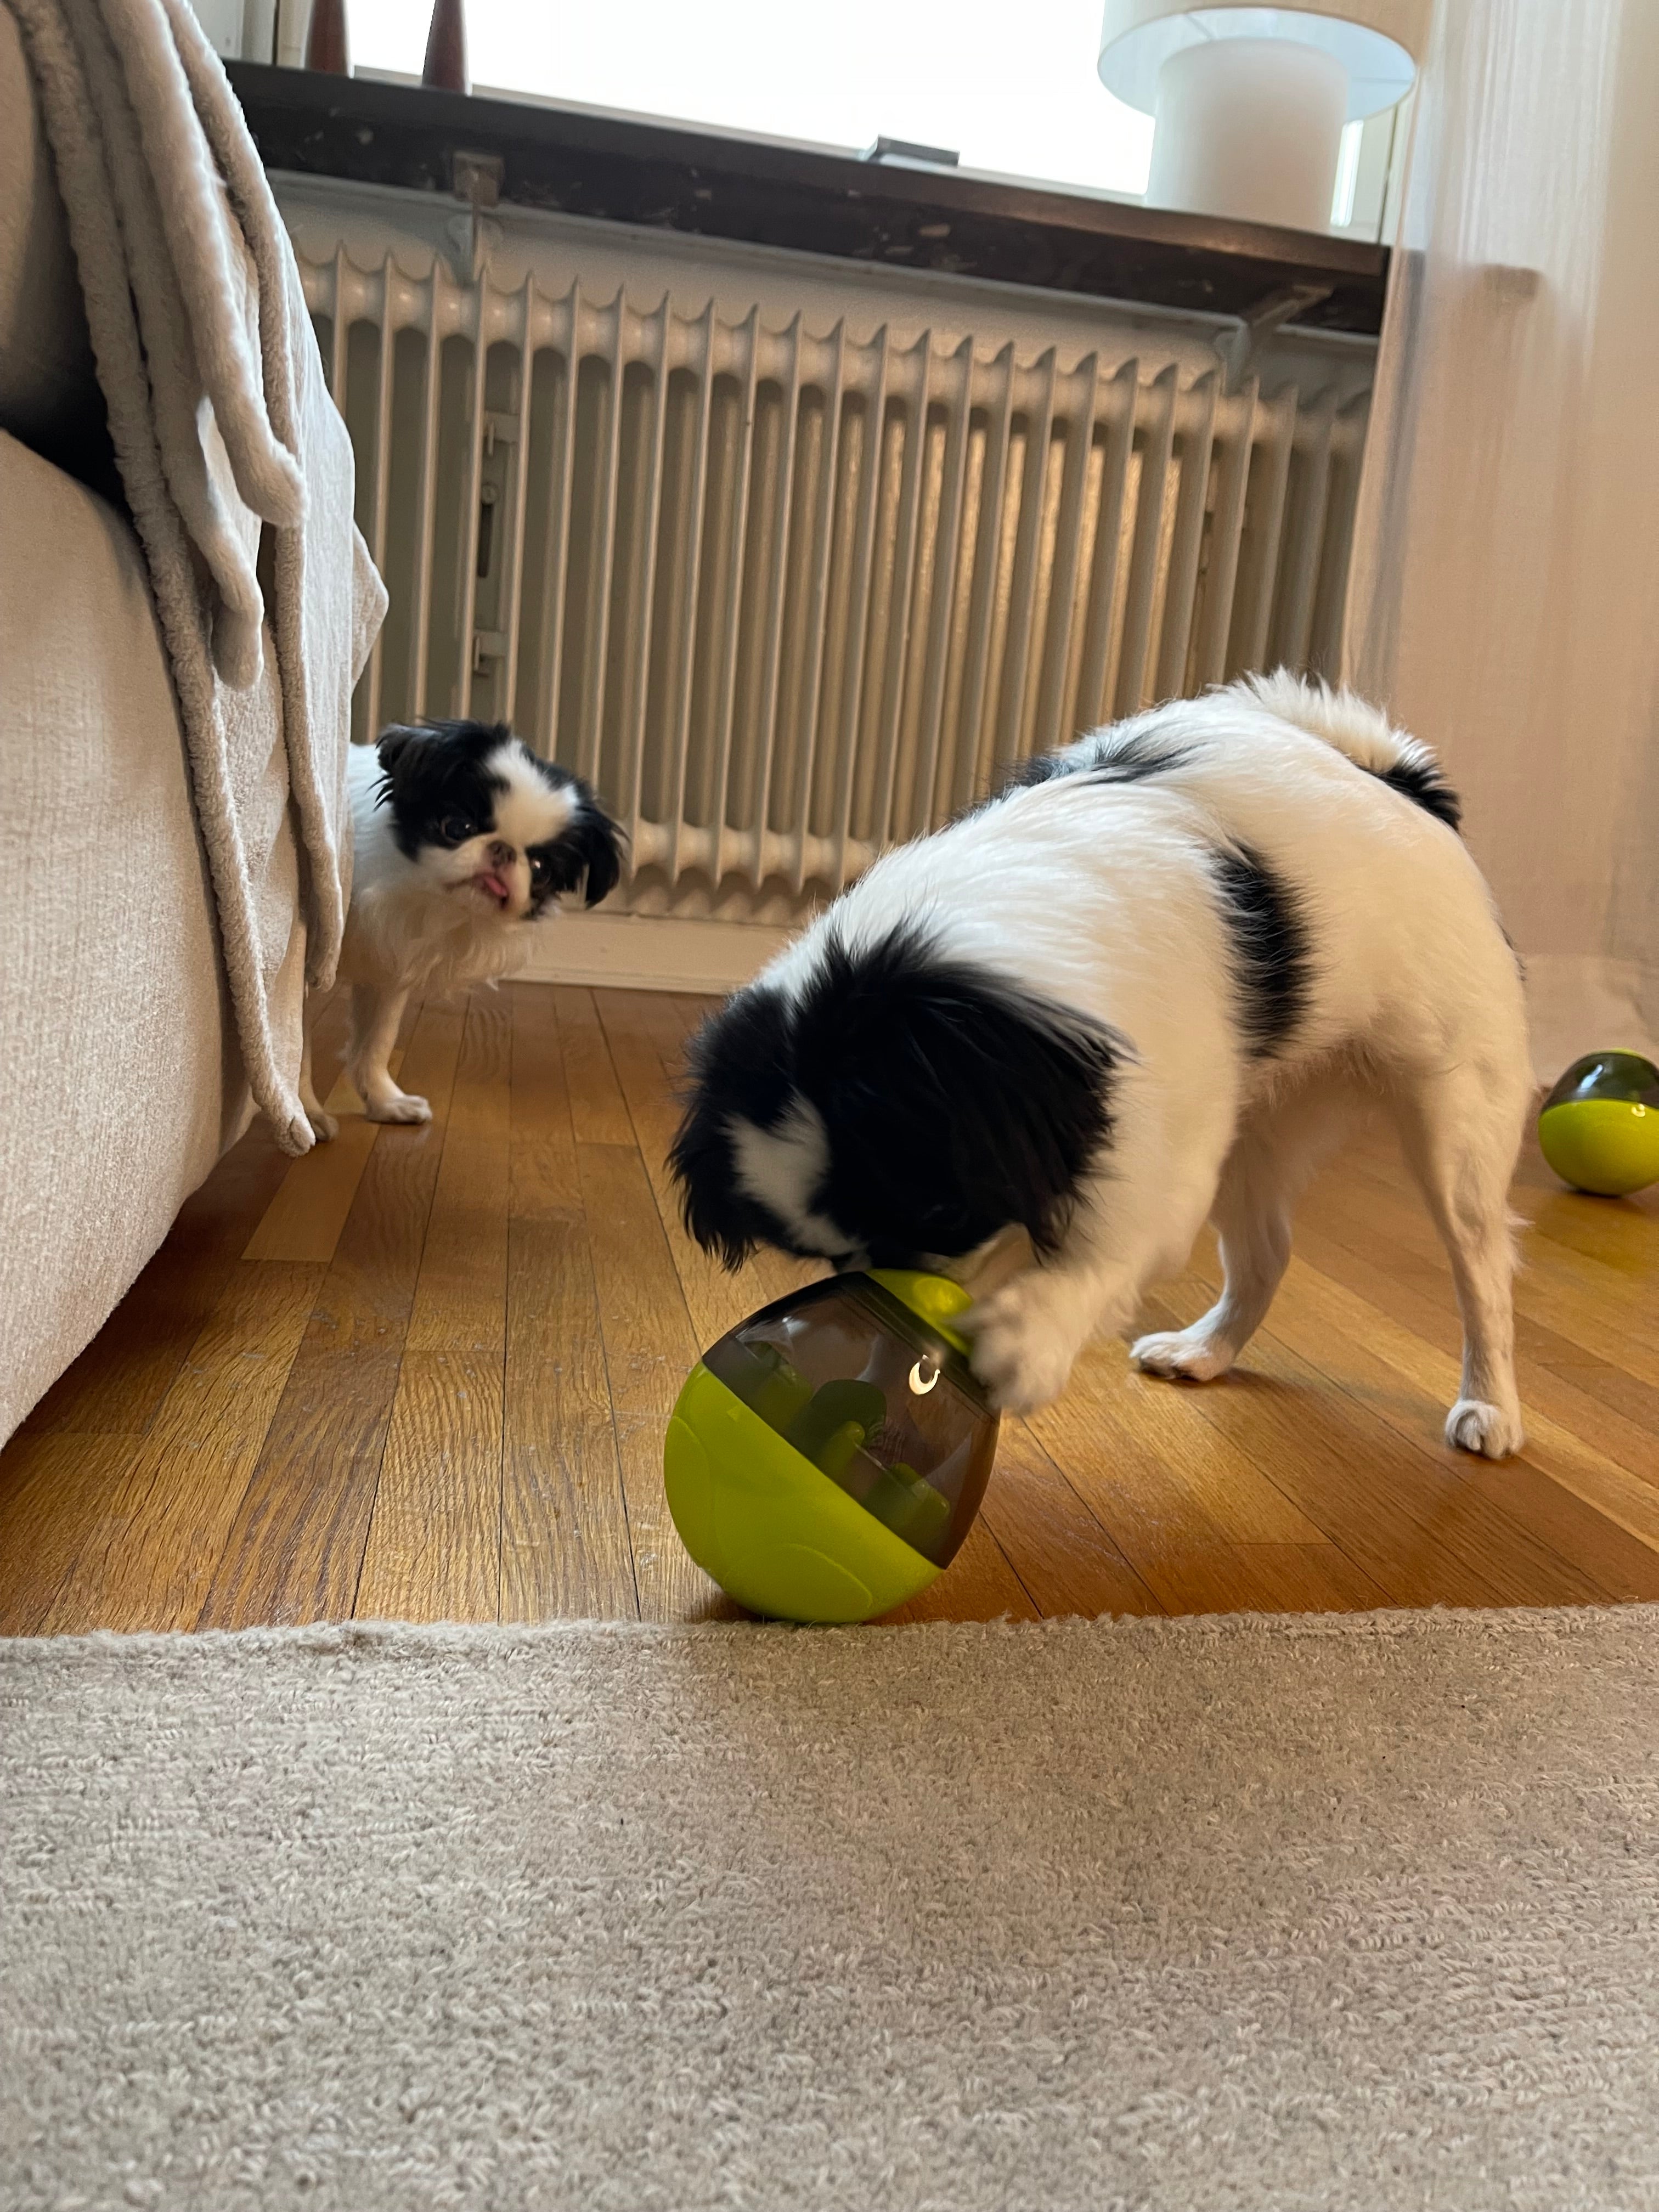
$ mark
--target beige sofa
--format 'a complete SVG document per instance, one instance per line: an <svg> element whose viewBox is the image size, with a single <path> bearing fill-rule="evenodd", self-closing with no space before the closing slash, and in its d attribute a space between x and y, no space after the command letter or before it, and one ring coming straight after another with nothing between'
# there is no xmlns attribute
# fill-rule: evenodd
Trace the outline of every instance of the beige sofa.
<svg viewBox="0 0 1659 2212"><path fill-rule="evenodd" d="M173 691L136 538L118 502L71 256L15 22L0 4L0 1440L91 1338L166 1233L178 1206L246 1124L251 1109L228 1002ZM297 1050L304 949L286 766L281 747L251 769L241 815L250 871L270 944L288 943L276 994L285 1045Z"/></svg>

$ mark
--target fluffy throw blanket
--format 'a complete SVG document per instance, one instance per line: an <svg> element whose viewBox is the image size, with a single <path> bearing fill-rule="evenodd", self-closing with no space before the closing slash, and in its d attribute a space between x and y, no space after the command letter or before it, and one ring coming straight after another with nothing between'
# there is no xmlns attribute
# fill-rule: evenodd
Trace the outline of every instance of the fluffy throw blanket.
<svg viewBox="0 0 1659 2212"><path fill-rule="evenodd" d="M239 1038L252 1090L288 1150L303 1152L313 1139L297 1095L297 1056L275 1042L270 990L286 949L271 915L261 917L244 850L238 798L282 744L301 840L307 981L318 987L332 981L349 899L350 859L345 777L351 690L385 613L386 593L353 520L354 460L347 431L330 397L290 246L235 97L186 0L9 0L30 52L69 222L113 445L171 660Z"/></svg>

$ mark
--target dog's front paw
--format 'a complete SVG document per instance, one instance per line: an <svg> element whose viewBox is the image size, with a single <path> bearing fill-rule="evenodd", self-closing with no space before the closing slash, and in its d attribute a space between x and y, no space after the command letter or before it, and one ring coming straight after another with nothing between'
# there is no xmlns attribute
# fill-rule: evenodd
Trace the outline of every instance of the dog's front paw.
<svg viewBox="0 0 1659 2212"><path fill-rule="evenodd" d="M1130 1356L1135 1365L1148 1373L1167 1378L1207 1382L1226 1372L1232 1362L1225 1346L1198 1326L1182 1331L1154 1333L1140 1337L1130 1347Z"/></svg>
<svg viewBox="0 0 1659 2212"><path fill-rule="evenodd" d="M1030 1413L1054 1401L1065 1389L1082 1340L1073 1318L1063 1311L1065 1302L1046 1290L1041 1277L1028 1275L975 1305L965 1318L973 1338L971 1364L997 1410L1017 1414Z"/></svg>
<svg viewBox="0 0 1659 2212"><path fill-rule="evenodd" d="M306 1110L307 1117L315 1138L319 1144L333 1140L338 1135L339 1125L337 1118L319 1105L307 1105Z"/></svg>
<svg viewBox="0 0 1659 2212"><path fill-rule="evenodd" d="M1492 1460L1502 1459L1521 1450L1526 1439L1519 1407L1504 1408L1488 1401L1463 1397L1455 1404L1447 1418L1444 1432L1447 1443L1457 1448Z"/></svg>
<svg viewBox="0 0 1659 2212"><path fill-rule="evenodd" d="M368 1119L379 1122L409 1124L426 1123L432 1120L432 1111L428 1101L422 1096L398 1092L387 1097L381 1097L366 1103L365 1113Z"/></svg>

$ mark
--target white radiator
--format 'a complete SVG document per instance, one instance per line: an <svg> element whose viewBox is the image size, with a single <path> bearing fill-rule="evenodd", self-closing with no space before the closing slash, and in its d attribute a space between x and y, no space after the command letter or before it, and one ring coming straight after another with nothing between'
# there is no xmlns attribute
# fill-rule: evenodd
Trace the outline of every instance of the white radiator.
<svg viewBox="0 0 1659 2212"><path fill-rule="evenodd" d="M1017 762L1115 715L1257 665L1333 667L1373 352L1370 341L1280 337L1231 392L1215 349L1233 326L1046 295L502 212L485 223L422 197L276 179L332 380L359 453L359 518L390 588L392 611L358 696L359 730L421 714L496 718L597 785L631 835L633 910L783 921L854 877L882 848L939 823Z"/></svg>

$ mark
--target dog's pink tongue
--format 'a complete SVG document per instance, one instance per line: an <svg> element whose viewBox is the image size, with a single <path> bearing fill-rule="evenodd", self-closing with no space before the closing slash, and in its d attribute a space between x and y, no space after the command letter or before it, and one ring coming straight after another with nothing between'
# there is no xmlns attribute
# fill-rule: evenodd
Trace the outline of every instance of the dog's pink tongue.
<svg viewBox="0 0 1659 2212"><path fill-rule="evenodd" d="M511 895L508 886L500 876L491 872L484 872L475 879L494 896L501 905L505 906L509 902Z"/></svg>

